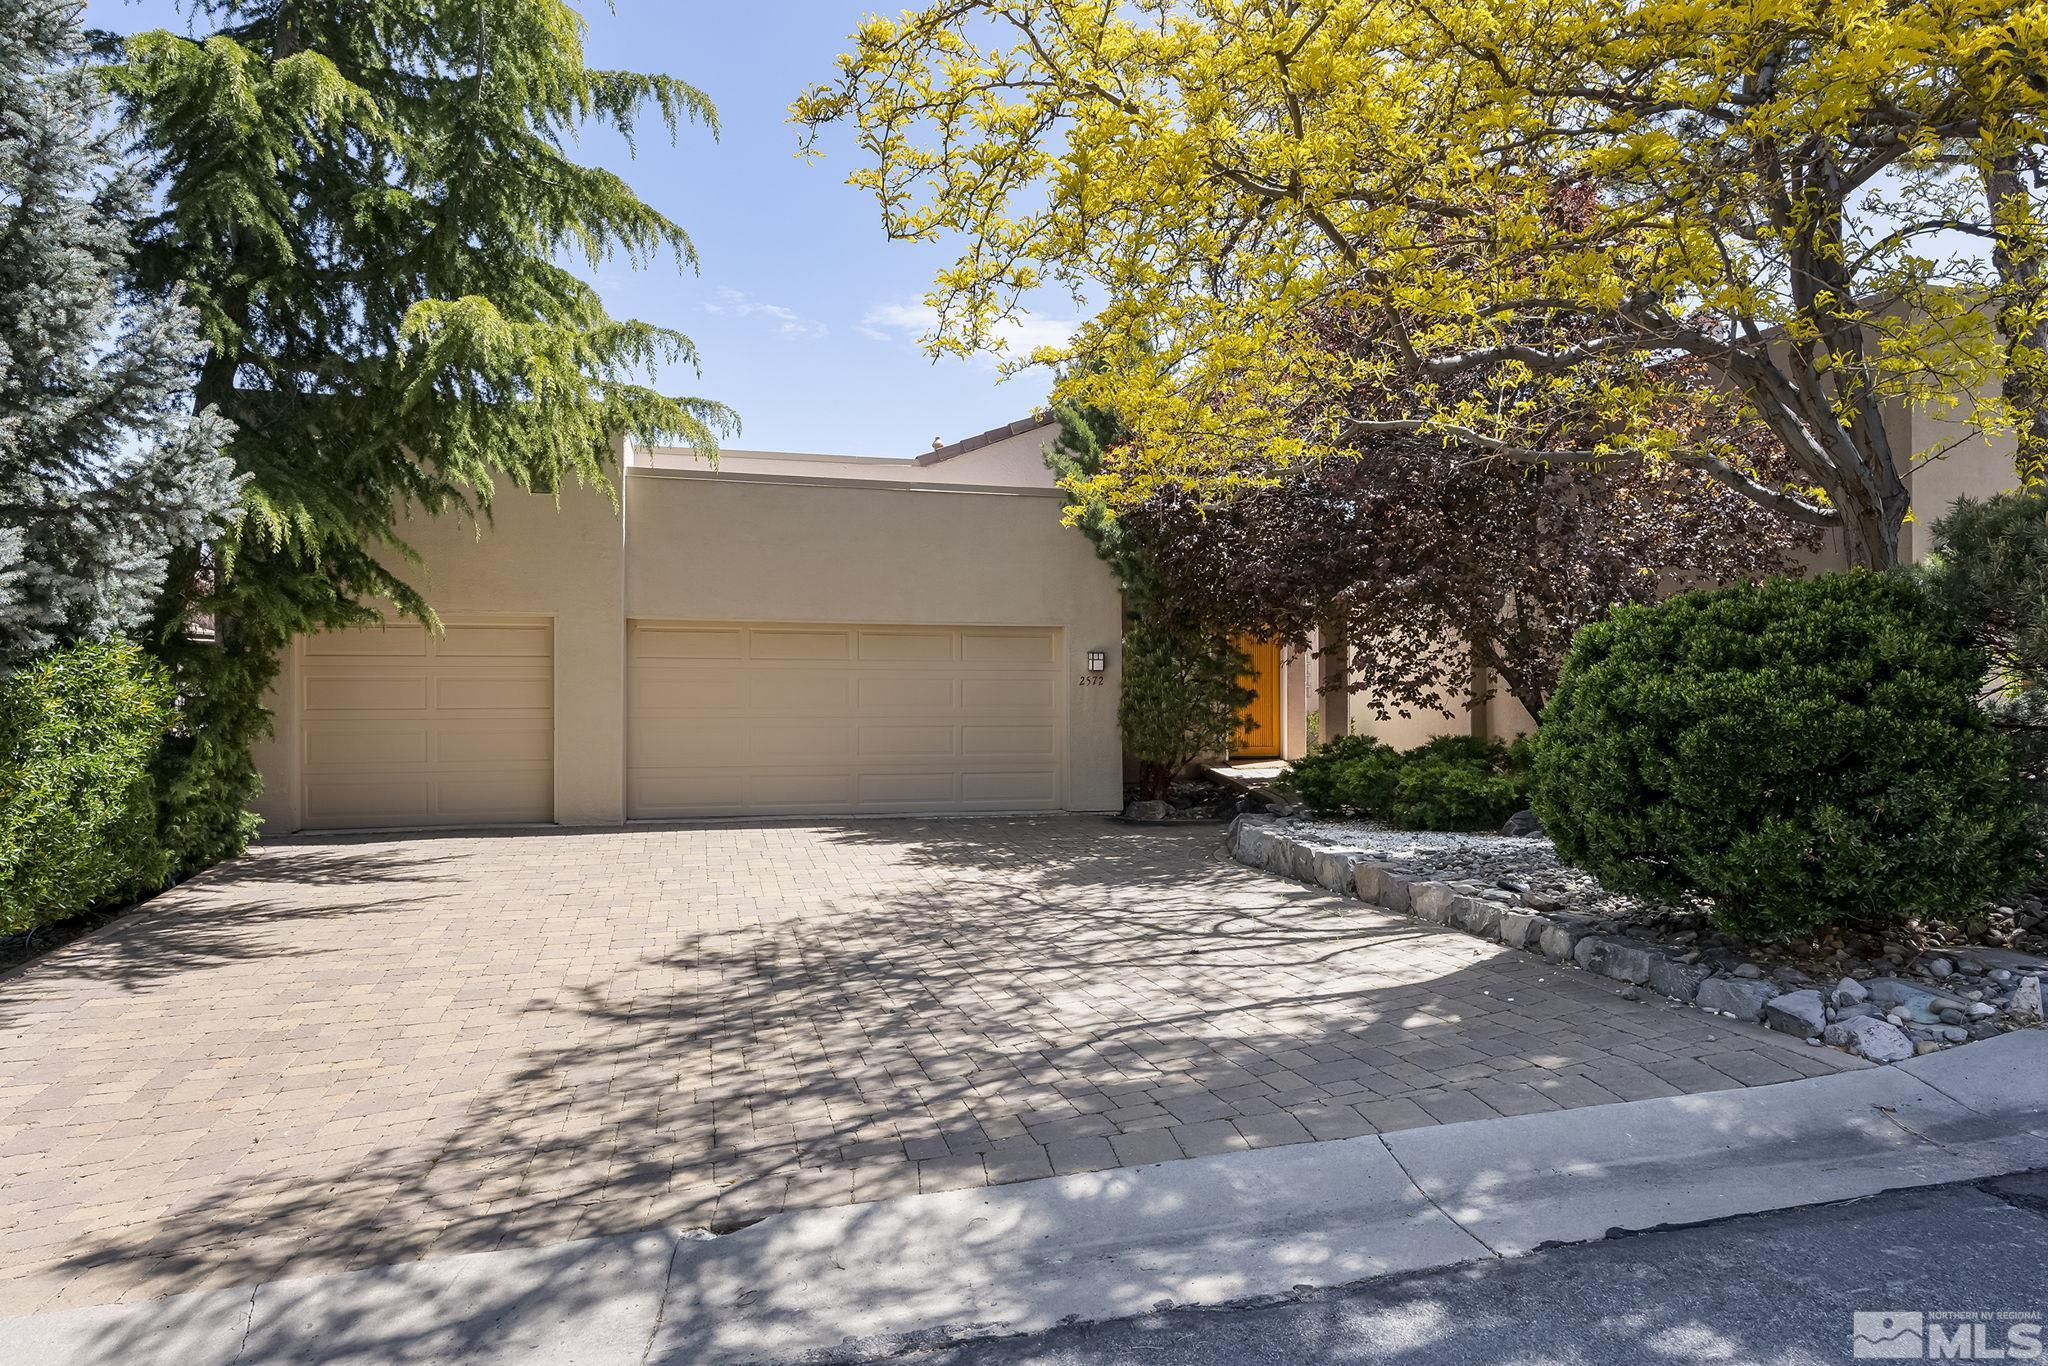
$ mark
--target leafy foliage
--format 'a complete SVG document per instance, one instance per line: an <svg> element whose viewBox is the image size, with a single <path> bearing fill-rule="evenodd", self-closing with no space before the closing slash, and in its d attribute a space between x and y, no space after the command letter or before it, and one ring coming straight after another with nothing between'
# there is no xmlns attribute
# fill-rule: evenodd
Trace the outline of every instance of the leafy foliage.
<svg viewBox="0 0 2048 1366"><path fill-rule="evenodd" d="M1932 527L1932 554L1921 571L1931 593L1958 617L1992 664L1985 702L1992 723L2012 744L2022 789L2030 802L2036 830L2048 836L2048 492L2037 487L1980 500L1963 498Z"/></svg>
<svg viewBox="0 0 2048 1366"><path fill-rule="evenodd" d="M20 933L159 886L170 872L169 858L158 843L150 764L170 722L171 692L163 670L130 642L108 641L73 645L45 654L0 682L0 934Z"/></svg>
<svg viewBox="0 0 2048 1366"><path fill-rule="evenodd" d="M1140 763L1142 795L1148 799L1164 799L1174 778L1199 755L1226 750L1236 734L1239 712L1254 696L1239 680L1250 669L1250 659L1226 641L1140 626L1125 634L1118 716L1125 750Z"/></svg>
<svg viewBox="0 0 2048 1366"><path fill-rule="evenodd" d="M1932 528L1932 554L1923 572L1930 591L1961 620L1990 659L1998 683L2009 689L2036 689L2048 685L2048 491L2031 489L1980 500L1963 497Z"/></svg>
<svg viewBox="0 0 2048 1366"><path fill-rule="evenodd" d="M1289 763L1281 776L1283 784L1315 812L1335 814L1348 810L1368 813L1381 809L1391 794L1391 781L1381 781L1380 774L1392 775L1398 768L1398 752L1372 736L1351 734L1334 736L1313 747L1308 754Z"/></svg>
<svg viewBox="0 0 2048 1366"><path fill-rule="evenodd" d="M145 137L162 207L140 230L137 269L152 286L187 280L209 350L196 393L238 426L231 454L246 480L242 526L212 554L181 558L155 624L185 704L165 765L166 836L189 866L239 849L258 780L248 749L269 727L262 700L281 650L297 634L372 621L385 601L400 613L432 623L430 606L404 576L410 552L393 529L400 513L486 518L499 480L546 494L576 482L606 487L615 435L711 445L733 422L719 404L659 392L648 378L662 364L695 365L690 340L670 330L612 316L568 261L695 259L688 236L610 172L577 163L568 141L593 120L631 138L649 112L672 136L684 118L716 126L707 97L675 78L587 67L581 16L564 0L189 0L211 29L192 39L160 30L128 39L123 60L105 73ZM218 639L194 640L189 627L209 618Z"/></svg>
<svg viewBox="0 0 2048 1366"><path fill-rule="evenodd" d="M1681 595L1659 605L1630 607L1580 633L1536 738L1533 805L1562 856L1617 891L1670 900L1703 899L1726 926L1752 933L1803 937L1837 922L1872 925L1964 910L2013 883L2024 871L2027 841L2008 751L1976 702L1986 662L1956 619L1906 576L1848 573Z"/></svg>
<svg viewBox="0 0 2048 1366"><path fill-rule="evenodd" d="M1913 451L1896 449L1887 405L1934 406L2037 374L2048 337L2037 186L2048 122L2048 35L2031 0L1968 0L1952 5L1840 0L1596 0L1568 7L1412 0L1201 0L1182 6L1067 0L931 0L895 18L863 23L836 79L806 92L794 112L811 129L853 123L863 156L849 179L875 195L890 233L909 240L959 239L960 255L934 279L935 349L980 349L1033 293L1064 285L1104 304L1076 341L1061 397L1115 409L1139 438L1144 464L1104 475L1102 496L1124 507L1163 489L1252 486L1352 449L1361 434L1422 433L1533 464L1672 463L1699 470L1779 513L1839 527L1852 564L1896 563ZM1771 431L1788 467L1762 470L1696 418L1719 391ZM2013 384L1969 413L1986 427L2035 430L2028 400ZM1303 396L1355 386L1374 395L1370 412L1303 413ZM1317 333L1314 311L1337 314L1372 346L1333 350ZM1674 356L1709 371L1718 389L1691 389ZM1558 230L1561 200L1585 226Z"/></svg>
<svg viewBox="0 0 2048 1366"><path fill-rule="evenodd" d="M1087 492L1131 435L1111 411L1077 403L1055 401L1050 409L1061 433L1046 451L1046 464L1061 485L1069 490L1068 520L1089 538L1122 587L1127 613L1142 619L1158 616L1174 607L1173 598L1162 594L1156 580L1154 557L1161 548L1148 526L1119 515L1105 500ZM1182 612L1176 619L1184 629L1203 630L1209 623L1200 613Z"/></svg>
<svg viewBox="0 0 2048 1366"><path fill-rule="evenodd" d="M1528 757L1525 745L1510 746L1475 736L1441 736L1405 752L1364 736L1341 736L1287 767L1285 782L1311 809L1330 814L1351 813L1376 819L1401 829L1453 831L1494 830L1527 805Z"/></svg>
<svg viewBox="0 0 2048 1366"><path fill-rule="evenodd" d="M1380 716L1452 711L1468 699L1474 655L1533 714L1541 713L1574 632L1622 603L1654 601L1680 583L1723 583L1785 571L1795 550L1813 546L1810 530L1780 519L1702 475L1672 468L1530 469L1417 438L1380 438L1353 453L1206 506L1187 490L1164 489L1116 517L1123 541L1145 546L1152 598L1170 620L1305 644L1311 630L1350 641L1353 684Z"/></svg>
<svg viewBox="0 0 2048 1366"><path fill-rule="evenodd" d="M237 499L228 461L218 453L228 430L213 411L192 412L189 393L201 353L193 317L162 290L143 298L124 296L119 280L130 256L129 226L142 210L142 190L108 117L108 98L86 66L74 0L15 0L0 9L0 293L0 672L57 643L105 636L143 625L155 604L174 546L194 547L228 526Z"/></svg>

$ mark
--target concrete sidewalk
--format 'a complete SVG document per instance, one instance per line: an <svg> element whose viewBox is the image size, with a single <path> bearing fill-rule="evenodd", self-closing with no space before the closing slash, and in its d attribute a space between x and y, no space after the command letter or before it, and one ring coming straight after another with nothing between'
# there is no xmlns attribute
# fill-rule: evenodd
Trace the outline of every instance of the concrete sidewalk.
<svg viewBox="0 0 2048 1366"><path fill-rule="evenodd" d="M1889 1067L1758 1088L1492 1120L781 1215L723 1237L660 1232L434 1261L0 1321L0 1340L24 1362L184 1366L311 1362L614 1363L843 1360L954 1340L1130 1316L1173 1305L1241 1303L1408 1271L1523 1254L1546 1244L1992 1176L2048 1165L2048 1032L2033 1030Z"/></svg>

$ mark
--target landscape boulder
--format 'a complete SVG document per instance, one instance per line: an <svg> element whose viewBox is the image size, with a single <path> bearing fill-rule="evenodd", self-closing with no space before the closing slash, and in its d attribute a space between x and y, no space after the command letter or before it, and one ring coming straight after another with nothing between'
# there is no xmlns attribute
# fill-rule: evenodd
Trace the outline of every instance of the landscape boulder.
<svg viewBox="0 0 2048 1366"><path fill-rule="evenodd" d="M1769 1028L1804 1039L1820 1037L1827 1023L1824 1004L1818 990L1807 988L1774 996L1765 1003L1763 1021Z"/></svg>
<svg viewBox="0 0 2048 1366"><path fill-rule="evenodd" d="M1714 976L1699 985L1695 1000L1698 1007L1746 1021L1756 1021L1762 1014L1766 1003L1780 992L1775 984L1759 980L1728 976Z"/></svg>
<svg viewBox="0 0 2048 1366"><path fill-rule="evenodd" d="M1914 1042L1903 1032L1887 1021L1866 1016L1836 1020L1827 1025L1821 1035L1823 1042L1832 1046L1845 1048L1852 1053L1875 1063L1891 1063L1912 1057L1915 1053Z"/></svg>
<svg viewBox="0 0 2048 1366"><path fill-rule="evenodd" d="M1627 938L1589 934L1574 945L1573 958L1584 969L1634 986L1649 982L1652 962L1664 956L1656 946Z"/></svg>

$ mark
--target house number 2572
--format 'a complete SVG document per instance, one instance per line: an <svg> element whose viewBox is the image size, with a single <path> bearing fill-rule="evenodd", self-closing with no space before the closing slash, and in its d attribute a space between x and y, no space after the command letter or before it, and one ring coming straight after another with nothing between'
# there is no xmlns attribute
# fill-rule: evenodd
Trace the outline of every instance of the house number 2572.
<svg viewBox="0 0 2048 1366"><path fill-rule="evenodd" d="M1094 686L1098 687L1104 685L1105 675L1097 673L1085 673L1079 676L1078 685L1085 687Z"/></svg>

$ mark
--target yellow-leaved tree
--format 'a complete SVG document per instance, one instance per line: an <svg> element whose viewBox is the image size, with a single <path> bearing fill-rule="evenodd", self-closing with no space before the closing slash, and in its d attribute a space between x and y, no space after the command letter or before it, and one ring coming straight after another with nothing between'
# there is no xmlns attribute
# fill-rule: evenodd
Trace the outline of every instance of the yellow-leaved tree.
<svg viewBox="0 0 2048 1366"><path fill-rule="evenodd" d="M1169 485L1222 492L1394 432L1430 432L1509 461L1679 461L1782 513L1838 530L1854 564L1896 563L1912 462L1940 452L1905 448L1888 408L1951 410L1969 426L2017 433L2029 475L2048 470L2048 306L2043 306L2042 153L2048 116L2048 10L2037 0L1565 0L1534 6L1482 0L944 0L861 28L836 80L804 93L793 113L811 131L850 122L863 154L851 180L875 193L892 236L958 244L959 256L934 282L935 348L977 350L1036 291L1066 287L1098 312L1074 341L1062 397L1115 410L1137 436L1090 490L1125 505ZM1746 406L1784 445L1791 477L1764 474L1701 404Z"/></svg>

